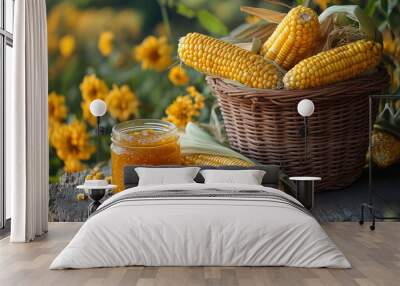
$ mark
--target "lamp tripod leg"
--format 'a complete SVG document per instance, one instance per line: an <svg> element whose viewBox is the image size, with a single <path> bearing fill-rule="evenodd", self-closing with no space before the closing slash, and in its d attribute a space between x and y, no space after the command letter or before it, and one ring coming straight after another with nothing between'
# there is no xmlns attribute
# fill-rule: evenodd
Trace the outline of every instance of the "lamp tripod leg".
<svg viewBox="0 0 400 286"><path fill-rule="evenodd" d="M307 165L307 172L311 172L310 167L310 165L308 163L309 156L308 147L308 118L306 117L304 117L304 155L305 161Z"/></svg>
<svg viewBox="0 0 400 286"><path fill-rule="evenodd" d="M375 230L375 217L376 219L375 214L375 210L373 209L371 210L372 218L372 223L370 227L370 230Z"/></svg>
<svg viewBox="0 0 400 286"><path fill-rule="evenodd" d="M101 146L100 137L100 118L98 115L96 118L96 134L97 140L96 155L97 163L101 162L100 161L100 144Z"/></svg>
<svg viewBox="0 0 400 286"><path fill-rule="evenodd" d="M364 205L361 205L361 211L359 223L361 225L365 224L364 223Z"/></svg>

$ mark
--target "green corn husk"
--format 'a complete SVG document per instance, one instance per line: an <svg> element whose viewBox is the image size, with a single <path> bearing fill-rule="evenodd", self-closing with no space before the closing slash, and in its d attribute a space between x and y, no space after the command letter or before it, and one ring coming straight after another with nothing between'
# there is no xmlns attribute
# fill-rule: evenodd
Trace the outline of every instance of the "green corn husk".
<svg viewBox="0 0 400 286"><path fill-rule="evenodd" d="M271 23L275 23L277 24L281 22L286 15L288 13L284 13L276 11L270 9L262 8L251 7L245 6L240 6L240 11L244 12L251 15L258 17Z"/></svg>
<svg viewBox="0 0 400 286"><path fill-rule="evenodd" d="M374 125L374 129L376 129L384 131L391 134L400 140L400 109L399 109L395 112L389 104L385 104L383 111L379 114Z"/></svg>
<svg viewBox="0 0 400 286"><path fill-rule="evenodd" d="M370 17L366 15L364 11L360 7L356 5L335 5L329 7L325 10L319 15L319 21L321 25L327 21L329 21L331 17L335 17L335 24L339 26L345 26L351 24L348 19L358 23L359 30L363 34L369 39L382 44L383 40L382 34L378 30L376 26Z"/></svg>
<svg viewBox="0 0 400 286"><path fill-rule="evenodd" d="M242 160L249 163L254 163L253 161L239 153L229 148L224 146L219 143L210 135L200 127L193 123L189 123L186 127L185 134L181 136L180 140L181 154L211 154L234 158Z"/></svg>
<svg viewBox="0 0 400 286"><path fill-rule="evenodd" d="M258 38L253 38L252 42L246 43L236 43L235 45L241 48L249 51L256 54L260 51L262 44L261 40Z"/></svg>
<svg viewBox="0 0 400 286"><path fill-rule="evenodd" d="M248 24L250 23L245 23L232 30L230 34L226 37L222 38L222 40L235 44L238 43L249 42L256 38L258 38L262 42L266 41L276 28L277 24L264 21L260 21L255 23Z"/></svg>

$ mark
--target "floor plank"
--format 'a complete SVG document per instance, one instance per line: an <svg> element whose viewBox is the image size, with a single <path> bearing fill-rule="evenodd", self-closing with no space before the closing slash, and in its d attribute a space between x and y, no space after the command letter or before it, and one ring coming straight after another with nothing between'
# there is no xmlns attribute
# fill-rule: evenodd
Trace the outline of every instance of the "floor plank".
<svg viewBox="0 0 400 286"><path fill-rule="evenodd" d="M80 227L82 223L50 223L49 233L29 244L10 244L7 238L0 240L0 286L11 286L82 285L86 286L97 285L175 286L187 285L200 286L257 286L276 285L317 286L321 285L372 286L398 286L398 273L400 273L400 223L392 222L386 222L378 223L376 231L370 231L368 225L360 226L355 222L323 223L324 228L332 239L345 254L353 265L353 269L315 269L280 267L133 267L51 271L47 268L54 258L70 240Z"/></svg>

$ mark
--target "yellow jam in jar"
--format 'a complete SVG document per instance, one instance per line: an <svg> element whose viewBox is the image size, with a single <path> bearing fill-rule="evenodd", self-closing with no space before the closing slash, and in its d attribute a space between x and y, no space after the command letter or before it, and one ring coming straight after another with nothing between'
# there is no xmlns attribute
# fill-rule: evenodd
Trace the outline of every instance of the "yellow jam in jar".
<svg viewBox="0 0 400 286"><path fill-rule="evenodd" d="M112 182L118 186L115 192L121 192L124 188L124 167L130 165L175 165L181 163L180 147L178 141L177 127L171 123L160 120L150 119L135 119L137 120L128 121L115 125L112 131L111 157L112 163Z"/></svg>

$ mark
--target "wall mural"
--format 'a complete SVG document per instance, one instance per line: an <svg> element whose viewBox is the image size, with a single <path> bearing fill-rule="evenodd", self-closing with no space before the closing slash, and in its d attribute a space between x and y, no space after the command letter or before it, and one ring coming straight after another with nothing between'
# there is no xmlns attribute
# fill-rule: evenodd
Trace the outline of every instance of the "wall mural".
<svg viewBox="0 0 400 286"><path fill-rule="evenodd" d="M258 163L280 165L291 176L309 172L324 179L316 185L319 190L340 189L353 183L360 176L368 155L368 94L399 94L400 76L400 9L397 1L288 1L249 1L161 0L155 1L111 0L49 0L47 4L49 72L50 212L51 220L76 220L86 216L86 208L80 207L79 201L86 200L88 195L74 188L85 180L105 180L118 186L114 192L123 190L123 166L139 164L232 165L249 166ZM381 101L372 108L373 115L378 117L373 134L372 162L382 169L395 164L400 160L400 100ZM104 101L108 112L99 121L92 115L95 107L90 104L97 99ZM303 99L311 99L312 112L303 116L297 105ZM69 202L65 208L75 209L75 213L58 209L65 199ZM153 119L149 121L127 122L135 119ZM305 114L310 106L303 106Z"/></svg>

